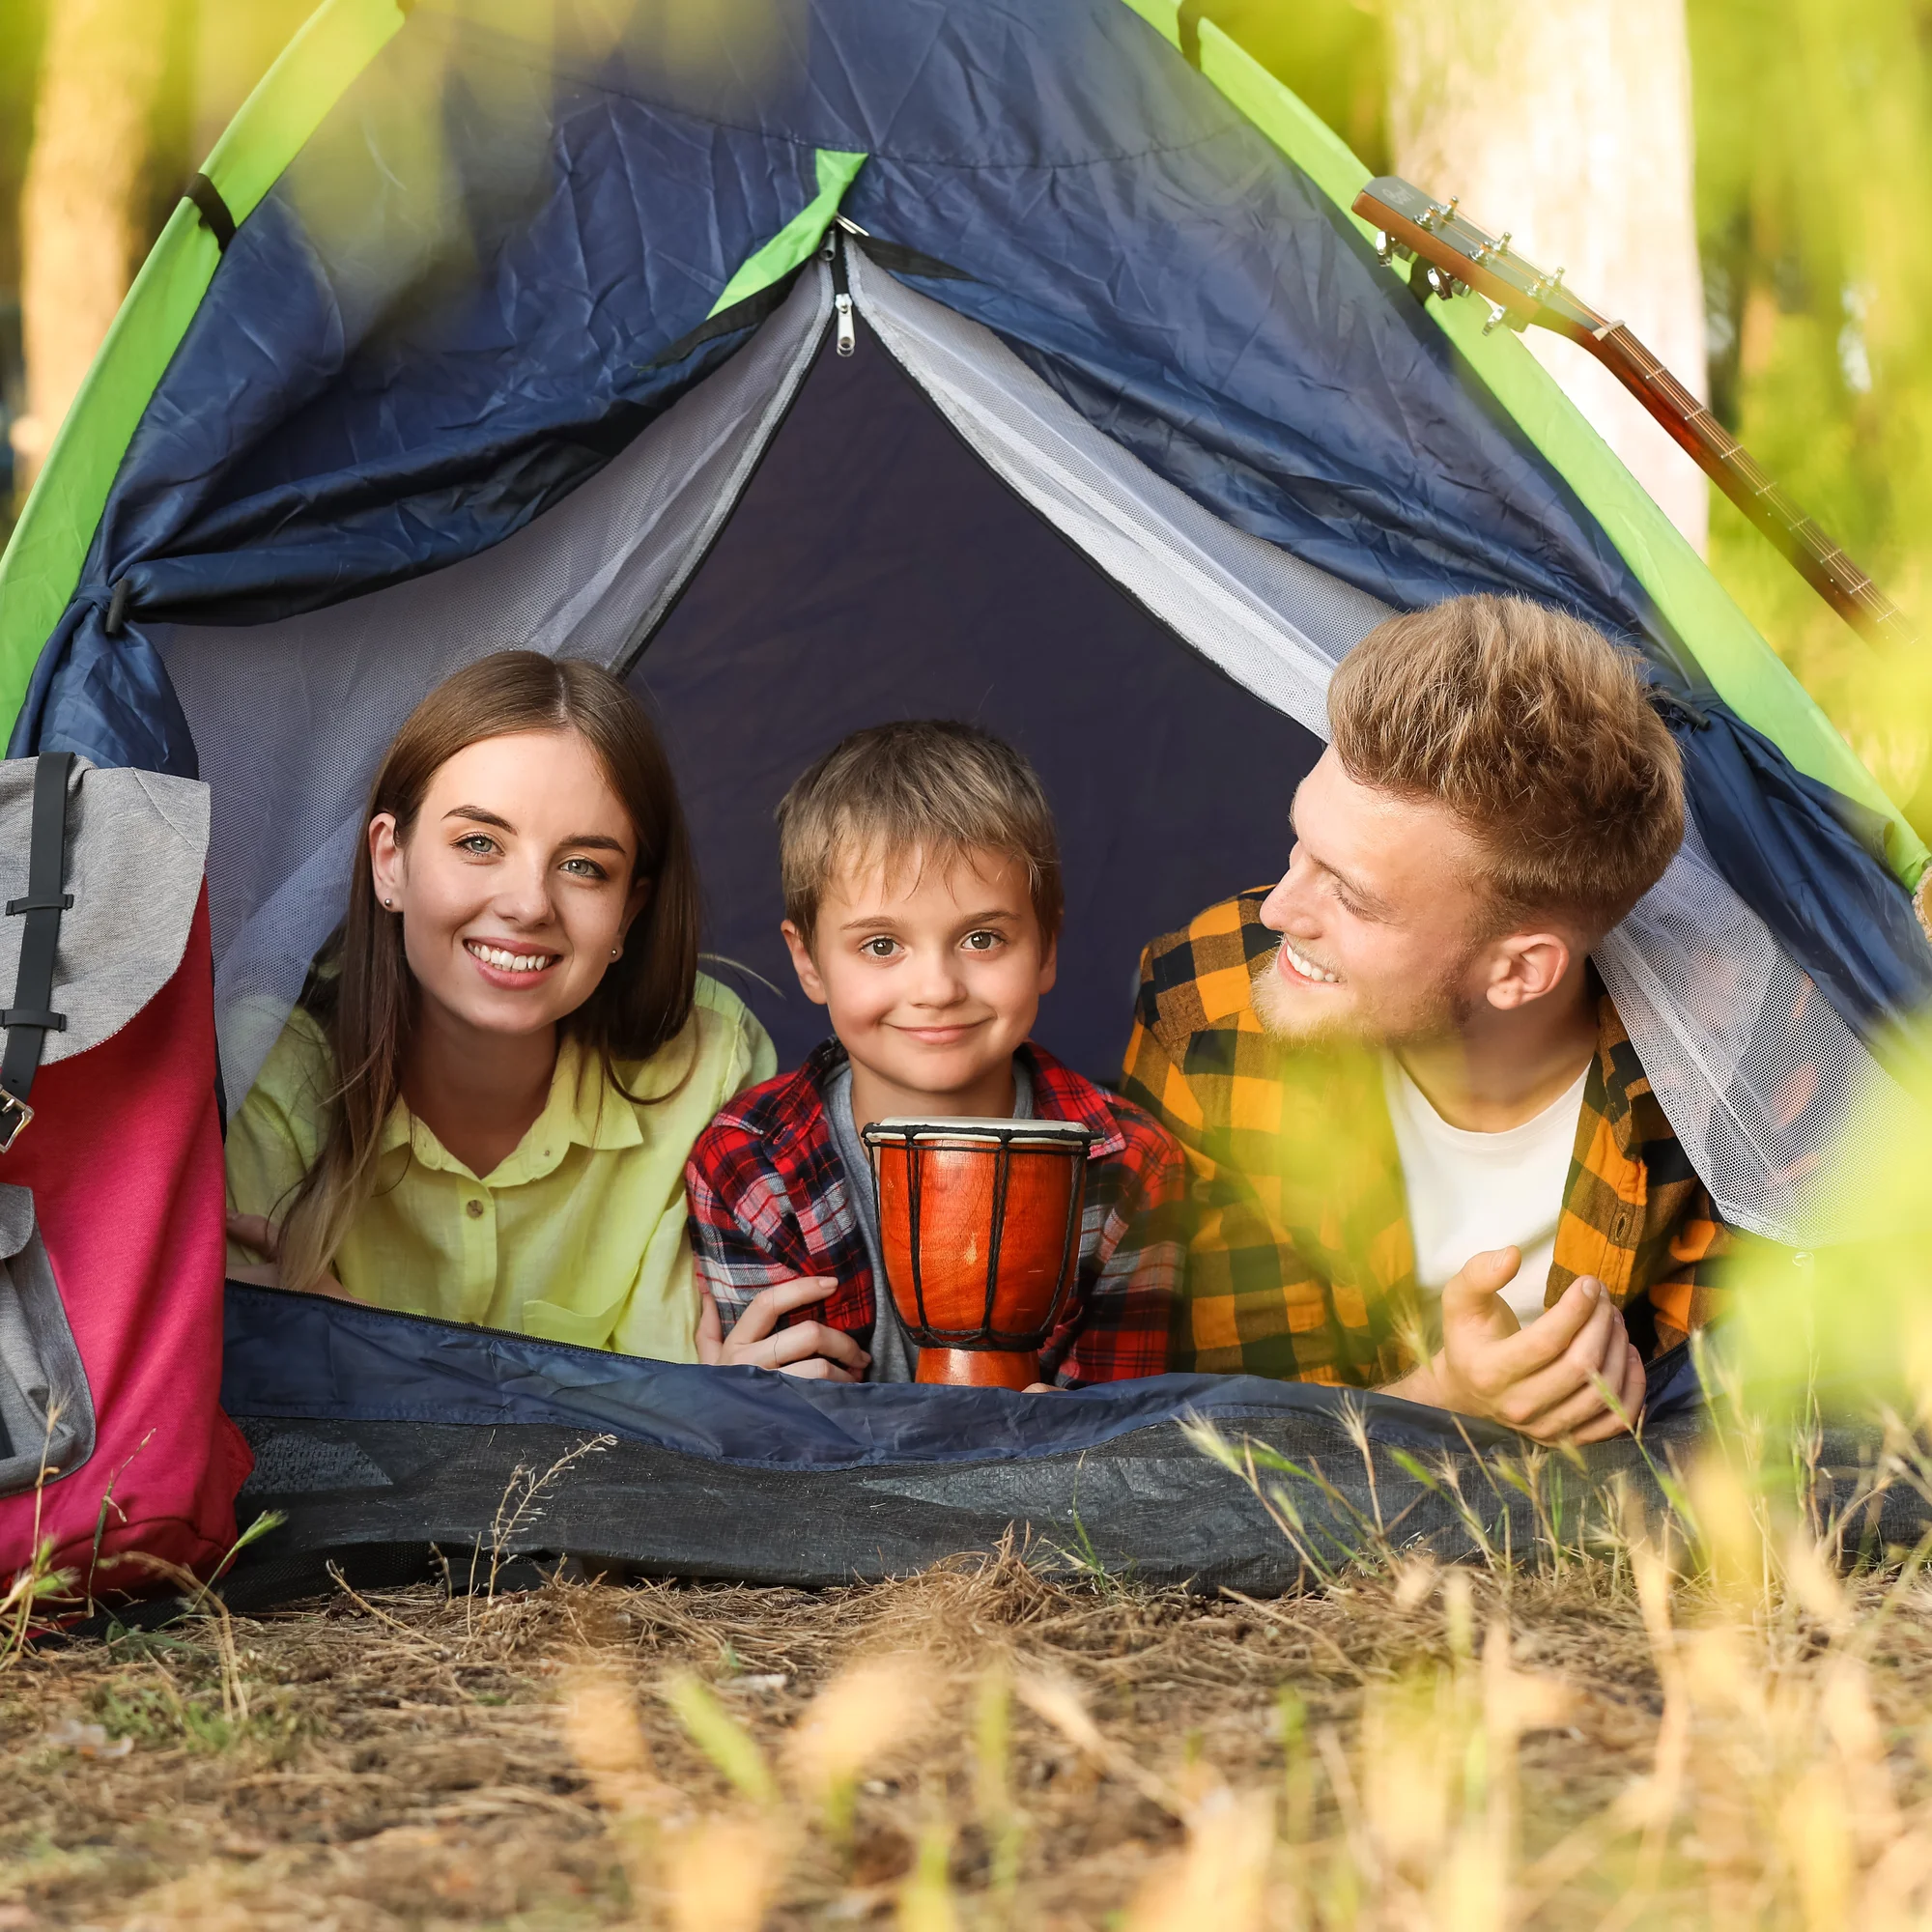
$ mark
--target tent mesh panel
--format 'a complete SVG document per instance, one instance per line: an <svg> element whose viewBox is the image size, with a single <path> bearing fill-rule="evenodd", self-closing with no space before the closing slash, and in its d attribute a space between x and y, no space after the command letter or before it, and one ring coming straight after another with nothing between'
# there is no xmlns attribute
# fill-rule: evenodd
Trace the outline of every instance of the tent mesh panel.
<svg viewBox="0 0 1932 1932"><path fill-rule="evenodd" d="M1844 1237L1856 1231L1835 1225L1833 1188L1818 1186L1822 1171L1854 1162L1905 1103L1905 1096L1763 923L1723 881L1693 829L1664 877L1599 949L1596 957L1654 1090L1725 1221L1774 1239L1805 1246Z"/></svg>
<svg viewBox="0 0 1932 1932"><path fill-rule="evenodd" d="M1376 601L1218 520L1086 422L992 333L855 258L853 290L868 319L962 436L1011 487L1166 622L1244 687L1326 739L1325 691L1332 667L1385 611ZM1873 1134L1900 1095L1864 1047L1717 870L1693 832L1663 879L1599 951L1599 962L1659 1099L1726 1221L1774 1239L1814 1243L1833 1236L1813 1180L1841 1133Z"/></svg>

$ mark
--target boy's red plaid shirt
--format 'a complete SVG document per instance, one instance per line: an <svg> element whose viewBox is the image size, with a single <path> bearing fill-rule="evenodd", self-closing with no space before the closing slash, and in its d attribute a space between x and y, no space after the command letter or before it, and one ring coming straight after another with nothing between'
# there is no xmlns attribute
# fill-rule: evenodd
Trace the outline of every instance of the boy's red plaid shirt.
<svg viewBox="0 0 1932 1932"><path fill-rule="evenodd" d="M818 1320L866 1339L874 1325L877 1292L857 1209L823 1105L823 1084L846 1060L837 1039L825 1041L797 1071L752 1089L729 1104L696 1141L686 1173L696 1271L728 1329L760 1289L800 1276L834 1276L839 1286L825 1302L799 1312L795 1321ZM1022 1050L1033 1077L1035 1117L1078 1122L1096 1135L1088 1159L1079 1274L1070 1311L1042 1352L1042 1378L1083 1384L1159 1374L1165 1370L1184 1244L1185 1166L1176 1143L1139 1108L1113 1097L1030 1042Z"/></svg>

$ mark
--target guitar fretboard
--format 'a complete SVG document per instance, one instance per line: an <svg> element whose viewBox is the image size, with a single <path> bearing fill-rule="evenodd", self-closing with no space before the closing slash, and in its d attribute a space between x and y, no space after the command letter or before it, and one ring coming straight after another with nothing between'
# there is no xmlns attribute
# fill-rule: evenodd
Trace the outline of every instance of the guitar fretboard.
<svg viewBox="0 0 1932 1932"><path fill-rule="evenodd" d="M1902 612L1815 523L1797 509L1735 437L1620 323L1577 337L1637 394L1658 420L1846 620L1876 641L1911 640L1912 632Z"/></svg>

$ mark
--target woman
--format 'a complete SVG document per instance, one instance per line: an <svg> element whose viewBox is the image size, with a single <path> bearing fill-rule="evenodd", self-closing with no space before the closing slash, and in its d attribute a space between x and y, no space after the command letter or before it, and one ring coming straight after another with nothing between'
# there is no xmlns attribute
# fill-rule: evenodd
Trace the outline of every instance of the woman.
<svg viewBox="0 0 1932 1932"><path fill-rule="evenodd" d="M590 665L515 651L487 658L441 684L412 713L382 761L353 870L346 918L229 1131L231 1264L253 1251L268 1266L230 1266L235 1276L623 1352L693 1361L698 1306L686 1226L682 1168L695 1137L726 1099L776 1070L770 1039L732 993L696 972L697 890L689 842L669 768L642 709L617 679Z"/></svg>

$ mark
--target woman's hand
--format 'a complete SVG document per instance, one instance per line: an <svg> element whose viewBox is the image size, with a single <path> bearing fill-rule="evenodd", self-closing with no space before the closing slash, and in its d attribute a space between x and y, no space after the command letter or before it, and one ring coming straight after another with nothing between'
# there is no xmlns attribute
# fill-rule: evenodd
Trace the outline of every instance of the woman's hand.
<svg viewBox="0 0 1932 1932"><path fill-rule="evenodd" d="M806 1378L861 1381L871 1358L851 1334L817 1321L777 1328L778 1320L793 1310L823 1299L838 1287L835 1278L813 1276L778 1283L756 1293L728 1334L724 1333L720 1313L709 1292L700 1287L700 1317L696 1338L700 1363L713 1366L755 1366Z"/></svg>
<svg viewBox="0 0 1932 1932"><path fill-rule="evenodd" d="M267 1217L259 1215L229 1214L226 1223L227 1236L233 1241L265 1257L262 1265L228 1267L227 1279L255 1285L278 1288L285 1286L281 1278L279 1231ZM347 1300L354 1298L332 1273L326 1273L306 1291Z"/></svg>

